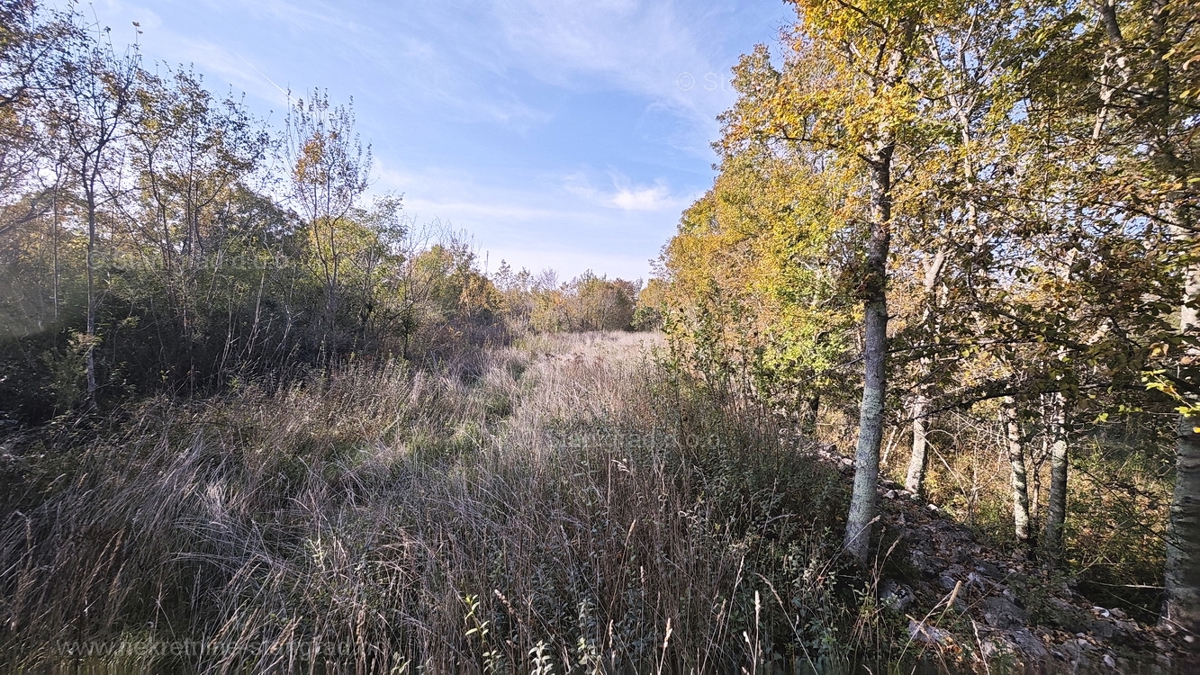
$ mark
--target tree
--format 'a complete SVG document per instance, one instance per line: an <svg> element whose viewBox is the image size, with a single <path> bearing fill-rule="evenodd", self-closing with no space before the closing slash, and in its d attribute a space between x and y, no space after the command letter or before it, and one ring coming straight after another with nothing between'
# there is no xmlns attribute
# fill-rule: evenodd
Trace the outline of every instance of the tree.
<svg viewBox="0 0 1200 675"><path fill-rule="evenodd" d="M797 1L800 23L790 45L793 51L774 104L766 113L774 118L769 126L781 140L808 145L845 167L865 189L865 208L853 216L865 229L858 270L856 296L863 304L863 353L864 375L853 488L844 543L845 549L862 563L867 562L871 527L876 517L876 496L887 384L888 321L887 280L890 248L894 223L894 173L897 151L911 132L915 94L908 80L911 54L924 9L916 4L898 6L884 1L856 5L822 0Z"/></svg>
<svg viewBox="0 0 1200 675"><path fill-rule="evenodd" d="M139 222L143 240L155 243L162 264L162 280L172 324L177 321L187 363L164 365L167 370L182 368L190 382L197 372L193 347L197 336L196 305L211 306L213 284L209 283L207 292L201 291L200 271L205 257L216 261L224 238L214 213L220 203L229 203L234 186L248 177L265 153L269 139L265 130L258 129L240 103L231 97L219 102L203 87L201 77L191 71L168 72L167 78L142 72L136 95L136 107L133 112L131 165L137 173L138 186L147 203L146 220Z"/></svg>
<svg viewBox="0 0 1200 675"><path fill-rule="evenodd" d="M370 148L364 149L354 130L354 116L351 106L332 106L327 94L315 90L307 103L301 98L290 108L284 145L291 165L291 197L305 221L311 249L324 284L325 304L324 317L326 338L336 338L331 329L338 315L342 270L346 260L343 222L369 186ZM328 344L332 357L336 357L337 344Z"/></svg>
<svg viewBox="0 0 1200 675"><path fill-rule="evenodd" d="M1200 354L1200 268L1197 255L1200 227L1196 213L1200 204L1197 135L1200 118L1200 10L1193 2L1160 0L1129 4L1109 0L1091 3L1100 37L1093 42L1100 80L1094 138L1111 138L1126 149L1113 164L1109 186L1119 191L1108 198L1132 216L1170 227L1174 235L1173 269L1183 281L1177 334L1161 336L1166 360L1150 379L1151 385L1181 402L1175 467L1176 472L1167 541L1162 624L1169 629L1200 635L1200 404L1200 376L1194 368Z"/></svg>
<svg viewBox="0 0 1200 675"><path fill-rule="evenodd" d="M120 159L118 150L128 126L140 68L140 56L134 48L119 55L110 42L88 40L86 28L81 27L57 46L49 73L54 83L53 104L45 107L46 125L50 133L60 138L67 151L74 185L81 193L87 224L87 315L85 332L87 396L94 402L97 386L95 361L97 300L96 290L97 217L101 204L111 198L113 185L106 185L104 177Z"/></svg>

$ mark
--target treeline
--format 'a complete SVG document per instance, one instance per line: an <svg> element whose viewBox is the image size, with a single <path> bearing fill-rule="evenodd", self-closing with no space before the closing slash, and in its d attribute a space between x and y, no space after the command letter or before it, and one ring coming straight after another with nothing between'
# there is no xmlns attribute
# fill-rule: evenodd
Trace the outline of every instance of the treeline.
<svg viewBox="0 0 1200 675"><path fill-rule="evenodd" d="M915 494L929 493L982 528L1007 518L1007 537L1030 555L1113 587L1165 585L1165 592L1130 591L1123 596L1153 616L1163 599L1163 626L1194 632L1200 629L1200 389L1197 362L1200 63L1200 5L1178 0L903 2L799 0L796 20L773 52L759 45L733 72L738 101L721 117L720 172L711 190L688 209L663 255L666 322L689 362L716 389L794 416L810 437L855 448L855 489L844 538L847 550L867 562L881 464Z"/></svg>
<svg viewBox="0 0 1200 675"><path fill-rule="evenodd" d="M536 276L524 269L516 273L503 260L501 266L491 277L501 296L500 306L512 325L539 332L574 332L628 330L653 330L661 327L661 317L655 310L653 291L657 286L653 281L645 290L640 280L608 279L589 270L568 282L559 284L554 270L544 270Z"/></svg>
<svg viewBox="0 0 1200 675"><path fill-rule="evenodd" d="M314 368L327 369L352 360L444 361L462 346L509 340L515 330L563 331L631 328L640 283L587 275L561 286L551 272L538 277L503 266L493 283L466 237L405 217L399 195L369 196L371 153L355 133L352 107L333 104L321 90L291 103L282 129L272 130L252 115L238 97L212 94L192 69L144 66L135 47L114 48L108 33L73 11L50 12L24 0L0 0L0 412L0 424L37 423L66 411L159 391L200 396L252 378L286 382Z"/></svg>

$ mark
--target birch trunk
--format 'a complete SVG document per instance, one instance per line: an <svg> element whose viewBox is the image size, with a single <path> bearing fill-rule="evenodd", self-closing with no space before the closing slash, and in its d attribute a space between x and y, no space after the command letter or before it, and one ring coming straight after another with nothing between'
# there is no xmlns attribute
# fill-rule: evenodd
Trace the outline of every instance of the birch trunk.
<svg viewBox="0 0 1200 675"><path fill-rule="evenodd" d="M97 386L95 367L94 350L96 337L96 308L94 284L94 258L96 243L96 202L94 194L94 181L88 185L86 193L88 233L86 256L87 311L86 316L86 391L89 402L94 405L95 401ZM85 174L85 185L88 179Z"/></svg>
<svg viewBox="0 0 1200 675"><path fill-rule="evenodd" d="M873 218L864 267L864 296L865 314L864 337L864 384L860 410L859 433L855 457L854 482L844 541L845 550L864 564L868 560L872 524L875 518L877 503L877 488L886 386L887 316L886 284L887 263L890 241L891 196L891 164L893 147L888 143L874 153L872 159L872 211Z"/></svg>
<svg viewBox="0 0 1200 675"><path fill-rule="evenodd" d="M919 384L918 392L914 398L910 410L912 421L912 442L910 459L905 482L905 488L918 497L922 494L927 464L927 443L928 421L926 417L929 405L928 386ZM931 325L930 332L934 334L937 330L936 299L935 290L946 261L945 249L939 249L925 270L924 288L926 305L922 317L924 322ZM932 368L932 361L928 358L921 358L921 377L928 376Z"/></svg>
<svg viewBox="0 0 1200 675"><path fill-rule="evenodd" d="M1053 409L1050 426L1052 441L1050 456L1051 472L1046 518L1044 547L1052 562L1056 562L1061 559L1063 552L1063 531L1067 509L1067 494L1069 463L1065 418L1065 397L1060 393L1056 393L1053 398Z"/></svg>
<svg viewBox="0 0 1200 675"><path fill-rule="evenodd" d="M1179 434L1176 446L1176 480L1168 523L1163 610L1160 622L1166 629L1187 631L1194 635L1200 635L1200 417L1181 415L1179 422ZM1193 265L1187 271L1185 283L1185 301L1181 309L1180 330L1186 334L1200 330L1200 317L1194 304L1200 301L1200 267ZM1195 348L1189 350L1187 358L1193 360L1200 358ZM1185 236L1195 244L1195 235L1189 232Z"/></svg>
<svg viewBox="0 0 1200 675"><path fill-rule="evenodd" d="M914 399L910 409L912 419L912 442L910 459L905 482L906 490L919 497L923 494L924 480L927 464L927 423L925 415L929 400L922 394L918 394Z"/></svg>
<svg viewBox="0 0 1200 675"><path fill-rule="evenodd" d="M1006 396L1002 413L1005 425L1007 452L1011 467L1011 482L1013 502L1014 533L1019 543L1026 546L1030 543L1029 501L1024 446L1015 399Z"/></svg>

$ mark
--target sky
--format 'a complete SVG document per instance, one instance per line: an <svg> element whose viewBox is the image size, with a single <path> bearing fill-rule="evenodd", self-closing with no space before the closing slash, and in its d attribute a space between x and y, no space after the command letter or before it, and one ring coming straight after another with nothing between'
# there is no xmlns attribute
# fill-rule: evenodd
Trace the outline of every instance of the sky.
<svg viewBox="0 0 1200 675"><path fill-rule="evenodd" d="M710 186L716 157L709 144L720 134L716 116L733 102L729 69L758 42L772 43L793 11L780 0L341 0L97 0L79 9L112 29L113 43L137 41L146 64L193 65L213 92L243 94L249 109L279 129L289 100L321 87L335 104L353 101L358 131L373 151L372 192L402 193L405 212L412 219L468 233L490 271L506 260L515 268L554 269L566 280L588 269L610 277L649 278L652 260L675 230L681 211Z"/></svg>

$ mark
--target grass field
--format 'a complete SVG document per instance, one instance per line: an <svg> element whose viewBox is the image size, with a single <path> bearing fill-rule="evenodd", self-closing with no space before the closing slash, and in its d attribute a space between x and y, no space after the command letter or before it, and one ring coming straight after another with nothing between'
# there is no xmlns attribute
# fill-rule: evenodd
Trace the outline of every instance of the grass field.
<svg viewBox="0 0 1200 675"><path fill-rule="evenodd" d="M7 666L96 663L112 667L306 670L318 666L362 672L547 672L729 670L787 663L830 664L852 659L848 644L878 649L888 628L857 609L858 595L838 586L832 563L845 493L837 475L786 444L767 417L715 399L670 367L654 334L617 333L530 337L514 346L466 353L429 372L397 364L353 367L276 392L248 385L220 398L182 403L160 398L129 405L110 420L74 418L4 441L0 479L7 495L0 549L0 651Z"/></svg>

